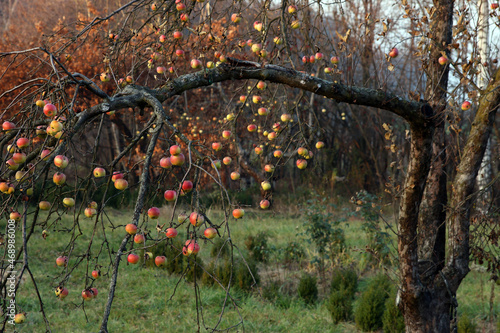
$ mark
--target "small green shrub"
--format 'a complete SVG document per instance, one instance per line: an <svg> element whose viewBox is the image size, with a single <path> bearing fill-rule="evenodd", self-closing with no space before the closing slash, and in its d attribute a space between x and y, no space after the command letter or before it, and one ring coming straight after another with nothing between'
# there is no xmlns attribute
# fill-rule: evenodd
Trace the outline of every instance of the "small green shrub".
<svg viewBox="0 0 500 333"><path fill-rule="evenodd" d="M209 286L218 285L218 284L213 277L217 278L224 288L228 287L231 280L231 287L236 287L241 290L246 291L251 291L254 286L259 283L259 276L257 273L256 263L251 260L247 260L246 264L242 259L234 259L234 263L230 258L226 258L223 260L212 261L206 268L206 272L203 272L201 279L202 283Z"/></svg>
<svg viewBox="0 0 500 333"><path fill-rule="evenodd" d="M332 291L328 300L327 307L332 317L334 324L337 324L342 321L346 321L351 319L352 315L352 296L351 291L346 289L342 286L340 289Z"/></svg>
<svg viewBox="0 0 500 333"><path fill-rule="evenodd" d="M389 281L385 275L379 275L372 280L369 285L367 291L363 293L355 310L355 314L354 314L356 325L363 331L373 331L382 327L382 318L385 307L385 302L388 297L388 291L391 287Z"/></svg>
<svg viewBox="0 0 500 333"><path fill-rule="evenodd" d="M477 326L473 320L466 314L462 314L459 318L457 325L458 331L458 333L475 333L477 330Z"/></svg>
<svg viewBox="0 0 500 333"><path fill-rule="evenodd" d="M306 304L313 304L317 301L318 295L317 280L315 276L307 275L309 274L304 274L301 278L299 282L298 289L298 293L299 297L303 299Z"/></svg>
<svg viewBox="0 0 500 333"><path fill-rule="evenodd" d="M391 333L405 333L405 328L404 319L399 309L396 304L396 295L397 293L394 287L391 297L387 298L385 305L385 310L382 318L383 328L384 332Z"/></svg>
<svg viewBox="0 0 500 333"><path fill-rule="evenodd" d="M350 297L353 297L357 289L358 281L358 276L356 272L352 269L335 269L332 274L331 291L338 291L342 289L349 293Z"/></svg>
<svg viewBox="0 0 500 333"><path fill-rule="evenodd" d="M343 255L346 247L344 232L340 225L345 219L341 218L328 211L335 209L332 205L328 203L327 198L316 195L312 199L307 201L306 215L301 234L305 237L307 242L315 245L318 254L311 261L319 266L320 272L324 272L327 261L334 263L339 260L340 256Z"/></svg>
<svg viewBox="0 0 500 333"><path fill-rule="evenodd" d="M228 257L230 253L230 248L231 244L230 243L225 241L224 239L217 237L214 241L213 245L210 250L210 255L212 258L223 257Z"/></svg>
<svg viewBox="0 0 500 333"><path fill-rule="evenodd" d="M196 276L196 280L198 281L201 279L204 272L203 267L204 269L204 264L201 258L197 256L195 257L190 257L190 259L194 259L190 260L186 257L184 257L184 266L185 266L187 270L185 274L185 277L186 281L190 282L194 282ZM194 263L193 260L195 261Z"/></svg>
<svg viewBox="0 0 500 333"><path fill-rule="evenodd" d="M303 258L305 257L305 253L304 249L300 243L293 241L292 241L288 243L284 249L284 261L289 263L290 262L299 261Z"/></svg>
<svg viewBox="0 0 500 333"><path fill-rule="evenodd" d="M266 232L261 232L256 235L252 235L248 236L245 242L246 247L249 251L252 258L253 259L258 262L267 262L270 256L271 250L268 245L268 236Z"/></svg>
<svg viewBox="0 0 500 333"><path fill-rule="evenodd" d="M292 303L292 298L288 295L284 294L282 290L282 285L277 281L273 281L267 285L262 288L262 297L267 300L271 302L276 306L283 309L289 309Z"/></svg>

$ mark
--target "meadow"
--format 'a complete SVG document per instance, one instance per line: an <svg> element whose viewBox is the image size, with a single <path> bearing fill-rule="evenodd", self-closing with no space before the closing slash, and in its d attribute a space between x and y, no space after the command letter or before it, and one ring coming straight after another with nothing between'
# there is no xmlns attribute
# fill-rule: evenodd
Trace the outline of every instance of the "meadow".
<svg viewBox="0 0 500 333"><path fill-rule="evenodd" d="M345 247L337 258L329 258L320 271L314 261L318 253L308 234L302 233L307 217L300 209L283 212L248 210L244 218L240 220L230 219L231 239L235 245L233 257L251 257L246 244L249 236L266 237L266 261L257 264L260 283L247 293L232 287L231 292L237 307L229 301L221 316L226 295L222 287L194 283L177 274L170 274L166 269L156 267L150 262L130 266L124 259L120 265L116 295L113 304L109 325L110 332L192 332L215 326L220 319L219 329L228 329L233 332L359 332L353 320L334 325L326 304L330 285L329 273L335 264L353 267L359 275L359 284L354 303L354 308L370 280L379 272L395 277L395 265L384 265L368 259L365 249L367 234L363 226L365 220L353 218L343 220L339 225L345 236ZM86 277L94 267L93 263L109 264L109 255L105 250L96 258L104 238L102 233L95 232L88 268L85 260L71 273L65 285L70 294L62 301L53 292L65 274L65 268L56 266L55 259L66 250L69 234L65 231L72 223L72 214L63 214L46 239L41 237L41 230L37 230L29 244L29 261L39 289L52 332L97 332L109 289L109 272L104 270L94 285L99 291L97 298L84 303L81 296ZM500 295L497 287L493 292L489 274L479 266L475 267L463 283L457 296L459 317L465 314L476 323L478 332L494 332L496 328L496 317L500 309L497 301ZM18 304L27 314L26 322L15 327L18 332L45 332L45 324L40 311L39 303L29 276L25 273L16 299ZM124 235L123 225L130 221L131 210L107 210L103 225L107 231L107 240L112 251L116 250ZM313 304L307 304L297 295L297 283L305 272L318 278L318 300ZM82 218L79 224L82 233L75 244L68 267L83 259L78 256L86 252L92 234L93 222ZM304 255L294 261L285 261L283 252L292 241L302 248ZM207 264L210 260L211 242L200 242L201 249L198 256ZM271 284L283 297L278 300L271 300L265 295ZM221 211L213 210L206 213L215 221L223 219ZM159 222L166 222L172 212L164 207ZM179 238L186 239L180 227ZM22 241L18 232L18 245ZM200 296L197 304L195 293ZM396 239L392 233L391 242ZM8 324L7 331L13 329Z"/></svg>

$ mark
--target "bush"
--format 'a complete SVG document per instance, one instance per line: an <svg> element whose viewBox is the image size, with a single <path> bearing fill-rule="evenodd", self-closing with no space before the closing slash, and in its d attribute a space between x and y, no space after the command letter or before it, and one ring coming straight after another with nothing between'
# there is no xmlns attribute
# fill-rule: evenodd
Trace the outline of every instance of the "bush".
<svg viewBox="0 0 500 333"><path fill-rule="evenodd" d="M299 282L298 289L298 293L299 297L303 299L306 304L312 304L316 302L318 297L317 281L316 277L306 274L304 274L301 278Z"/></svg>
<svg viewBox="0 0 500 333"><path fill-rule="evenodd" d="M190 260L186 257L184 257L184 261L183 265L187 271L185 275L185 277L186 281L190 282L194 282L196 275L196 280L198 281L201 279L204 272L203 267L204 269L204 264L201 258L197 256L195 257L190 257L190 259L194 259ZM193 260L195 261L194 263Z"/></svg>
<svg viewBox="0 0 500 333"><path fill-rule="evenodd" d="M477 327L473 320L466 314L463 314L463 315L459 317L458 324L457 323L458 333L474 333L477 331Z"/></svg>
<svg viewBox="0 0 500 333"><path fill-rule="evenodd" d="M230 248L231 244L223 239L219 237L215 239L210 251L210 255L212 258L223 257L228 257L230 253Z"/></svg>
<svg viewBox="0 0 500 333"><path fill-rule="evenodd" d="M318 263L320 271L324 271L327 260L332 262L336 261L346 248L344 230L340 227L340 223L345 219L340 219L328 211L329 209L333 210L333 206L327 202L325 197L321 198L316 196L312 199L307 201L306 220L304 221L301 235L305 236L307 241L314 244L318 252L318 256L313 259L313 262Z"/></svg>
<svg viewBox="0 0 500 333"><path fill-rule="evenodd" d="M304 257L305 257L305 252L303 248L300 243L293 241L288 243L284 249L284 258L285 262L289 262L298 261Z"/></svg>
<svg viewBox="0 0 500 333"><path fill-rule="evenodd" d="M201 276L202 283L209 286L218 285L212 276L216 277L225 289L228 287L230 280L231 282L231 287L236 287L241 290L246 291L251 291L254 286L259 283L259 276L257 272L256 262L250 260L245 263L242 259L235 259L232 262L231 258L226 258L223 260L216 260L211 262Z"/></svg>
<svg viewBox="0 0 500 333"><path fill-rule="evenodd" d="M271 302L276 306L283 309L288 309L291 305L292 301L291 297L290 297L282 292L282 286L277 281L273 281L267 285L262 288L262 297L267 300Z"/></svg>
<svg viewBox="0 0 500 333"><path fill-rule="evenodd" d="M405 333L405 328L404 319L399 309L396 304L396 295L397 293L395 289L394 289L391 297L387 298L385 305L385 309L382 320L384 332L391 333Z"/></svg>
<svg viewBox="0 0 500 333"><path fill-rule="evenodd" d="M350 290L346 289L342 286L340 289L332 291L328 300L327 307L331 314L334 324L337 324L342 321L346 321L351 319L352 315L352 295Z"/></svg>
<svg viewBox="0 0 500 333"><path fill-rule="evenodd" d="M268 236L266 232L261 232L254 236L252 235L248 236L245 242L246 247L249 251L251 256L255 261L260 262L266 262L268 261L271 250L268 245Z"/></svg>
<svg viewBox="0 0 500 333"><path fill-rule="evenodd" d="M353 297L357 289L358 281L358 277L356 272L352 269L335 269L332 274L331 288L331 292L336 291L343 289L349 293L350 297Z"/></svg>
<svg viewBox="0 0 500 333"><path fill-rule="evenodd" d="M391 287L389 281L385 275L379 275L372 280L368 287L367 291L363 293L355 310L355 321L357 326L363 331L372 331L378 329L382 326L382 318L384 311L385 302L388 297L388 291Z"/></svg>

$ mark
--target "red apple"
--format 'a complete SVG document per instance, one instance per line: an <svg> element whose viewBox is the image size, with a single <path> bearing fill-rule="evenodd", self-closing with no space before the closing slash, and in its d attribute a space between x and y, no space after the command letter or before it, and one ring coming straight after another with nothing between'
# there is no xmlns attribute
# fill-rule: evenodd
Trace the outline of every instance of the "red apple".
<svg viewBox="0 0 500 333"><path fill-rule="evenodd" d="M168 169L172 167L172 163L171 162L170 157L163 157L160 161L160 166L163 168Z"/></svg>
<svg viewBox="0 0 500 333"><path fill-rule="evenodd" d="M86 209L85 207L84 214L87 218L91 218L97 214L97 212L95 208L87 207Z"/></svg>
<svg viewBox="0 0 500 333"><path fill-rule="evenodd" d="M253 25L255 30L260 31L258 32L262 31L263 25L263 23L259 21L255 21Z"/></svg>
<svg viewBox="0 0 500 333"><path fill-rule="evenodd" d="M140 258L137 254L132 253L128 255L127 260L128 262L132 264L136 264L138 263Z"/></svg>
<svg viewBox="0 0 500 333"><path fill-rule="evenodd" d="M16 211L10 213L9 218L12 220L19 221L21 218L21 214Z"/></svg>
<svg viewBox="0 0 500 333"><path fill-rule="evenodd" d="M44 106L43 110L44 114L48 117L51 118L55 116L57 112L57 109L54 104L48 103Z"/></svg>
<svg viewBox="0 0 500 333"><path fill-rule="evenodd" d="M240 14L234 13L231 16L231 21L236 24L238 24L241 20L242 18Z"/></svg>
<svg viewBox="0 0 500 333"><path fill-rule="evenodd" d="M204 221L204 216L201 214L197 212L192 212L190 215L189 219L191 224L196 227L200 226Z"/></svg>
<svg viewBox="0 0 500 333"><path fill-rule="evenodd" d="M125 190L128 186L128 182L124 179L116 179L114 183L115 188L119 190Z"/></svg>
<svg viewBox="0 0 500 333"><path fill-rule="evenodd" d="M86 301L92 300L93 298L93 292L91 290L87 289L82 291L82 298Z"/></svg>
<svg viewBox="0 0 500 333"><path fill-rule="evenodd" d="M57 266L66 266L67 264L68 258L65 256L61 256L57 258L56 261Z"/></svg>
<svg viewBox="0 0 500 333"><path fill-rule="evenodd" d="M53 152L52 151L48 149L43 149L45 150L42 150L40 157L42 160L47 161L49 159L49 155Z"/></svg>
<svg viewBox="0 0 500 333"><path fill-rule="evenodd" d="M143 234L135 234L134 238L134 242L137 244L141 244L145 242L145 238Z"/></svg>
<svg viewBox="0 0 500 333"><path fill-rule="evenodd" d="M389 53L389 57L394 58L396 58L397 57L399 53L397 48L393 48Z"/></svg>
<svg viewBox="0 0 500 333"><path fill-rule="evenodd" d="M468 101L464 101L462 104L461 109L465 111L470 109L471 107L471 103Z"/></svg>
<svg viewBox="0 0 500 333"><path fill-rule="evenodd" d="M257 130L257 126L255 124L251 124L247 126L247 130L250 132L255 132Z"/></svg>
<svg viewBox="0 0 500 333"><path fill-rule="evenodd" d="M448 58L446 56L442 56L438 59L438 63L441 65L444 65L448 63Z"/></svg>
<svg viewBox="0 0 500 333"><path fill-rule="evenodd" d="M6 161L6 163L7 167L11 170L15 170L14 171L18 169L19 168L19 164L15 163L16 162L12 159L10 159Z"/></svg>
<svg viewBox="0 0 500 333"><path fill-rule="evenodd" d="M93 270L91 274L94 279L98 279L99 278L101 274L99 270Z"/></svg>
<svg viewBox="0 0 500 333"><path fill-rule="evenodd" d="M131 235L135 235L137 232L138 228L135 224L129 223L131 224L127 224L125 227L126 232Z"/></svg>
<svg viewBox="0 0 500 333"><path fill-rule="evenodd" d="M307 161L304 159L298 159L296 162L297 167L300 169L305 169L307 166Z"/></svg>
<svg viewBox="0 0 500 333"><path fill-rule="evenodd" d="M6 122L3 122L2 127L3 130L8 132L9 131L15 128L17 126L13 123L8 121L4 121Z"/></svg>
<svg viewBox="0 0 500 333"><path fill-rule="evenodd" d="M262 107L258 109L258 114L261 116L265 116L269 115L269 110L266 108Z"/></svg>
<svg viewBox="0 0 500 333"><path fill-rule="evenodd" d="M315 146L316 146L317 149L322 149L325 145L325 143L321 141L318 141Z"/></svg>
<svg viewBox="0 0 500 333"><path fill-rule="evenodd" d="M147 213L148 213L149 218L154 219L158 219L159 215L160 217L160 212L159 208L155 207L151 207L148 211Z"/></svg>
<svg viewBox="0 0 500 333"><path fill-rule="evenodd" d="M103 82L109 82L110 80L110 75L108 73L104 72L102 74L101 72L100 79Z"/></svg>
<svg viewBox="0 0 500 333"><path fill-rule="evenodd" d="M175 31L173 34L174 39L182 39L183 35L182 32L178 31Z"/></svg>
<svg viewBox="0 0 500 333"><path fill-rule="evenodd" d="M175 201L177 196L177 192L173 190L168 190L164 192L164 196L165 200L171 202L171 201Z"/></svg>
<svg viewBox="0 0 500 333"><path fill-rule="evenodd" d="M62 288L62 290L60 290L59 295L58 294L59 299L64 300L62 299L66 298L69 293L68 289L66 288Z"/></svg>
<svg viewBox="0 0 500 333"><path fill-rule="evenodd" d="M255 153L258 155L262 154L263 153L263 149L259 146L258 146L254 148Z"/></svg>
<svg viewBox="0 0 500 333"><path fill-rule="evenodd" d="M289 15L290 14L295 14L297 11L297 6L293 5L290 5L288 8Z"/></svg>
<svg viewBox="0 0 500 333"><path fill-rule="evenodd" d="M190 64L192 69L197 69L201 67L202 67L202 62L200 60L196 59L192 59Z"/></svg>
<svg viewBox="0 0 500 333"><path fill-rule="evenodd" d="M167 238L174 238L178 235L178 231L174 228L168 228L165 233Z"/></svg>
<svg viewBox="0 0 500 333"><path fill-rule="evenodd" d="M234 218L239 219L243 217L245 213L243 209L234 209L232 213Z"/></svg>
<svg viewBox="0 0 500 333"><path fill-rule="evenodd" d="M230 138L232 133L230 132L232 131L226 130L222 132L222 137L226 139Z"/></svg>
<svg viewBox="0 0 500 333"><path fill-rule="evenodd" d="M169 149L170 154L176 156L180 154L181 154L181 150L180 146L176 145L172 145Z"/></svg>
<svg viewBox="0 0 500 333"><path fill-rule="evenodd" d="M182 166L185 162L185 158L183 154L182 153L178 155L174 155L170 156L170 161L172 165L177 166Z"/></svg>
<svg viewBox="0 0 500 333"><path fill-rule="evenodd" d="M97 288L93 287L91 288L90 289L91 293L93 298L96 298L98 294L98 292Z"/></svg>
<svg viewBox="0 0 500 333"><path fill-rule="evenodd" d="M283 152L280 150L276 150L273 152L273 156L277 158L281 158L283 156Z"/></svg>
<svg viewBox="0 0 500 333"><path fill-rule="evenodd" d="M232 158L228 156L227 156L223 158L223 161L224 165L230 165L232 162Z"/></svg>
<svg viewBox="0 0 500 333"><path fill-rule="evenodd" d="M166 261L166 257L164 256L157 256L155 259L155 263L157 267L159 267L165 265Z"/></svg>
<svg viewBox="0 0 500 333"><path fill-rule="evenodd" d="M331 57L330 61L331 63L336 65L337 64L339 63L339 58L336 56L332 56L334 57Z"/></svg>
<svg viewBox="0 0 500 333"><path fill-rule="evenodd" d="M222 146L219 142L216 142L212 143L212 149L215 151L220 151L222 147Z"/></svg>
<svg viewBox="0 0 500 333"><path fill-rule="evenodd" d="M264 168L265 171L269 173L273 172L274 170L275 169L273 165L267 164L266 164Z"/></svg>
<svg viewBox="0 0 500 333"><path fill-rule="evenodd" d="M20 149L25 148L29 146L29 139L22 137L23 138L19 138L16 142L16 144Z"/></svg>
<svg viewBox="0 0 500 333"><path fill-rule="evenodd" d="M217 232L216 229L212 228L206 228L204 232L204 236L209 239L212 239L216 237L217 236Z"/></svg>
<svg viewBox="0 0 500 333"><path fill-rule="evenodd" d="M182 185L181 189L186 193L190 192L193 188L193 183L189 180L182 182Z"/></svg>
<svg viewBox="0 0 500 333"><path fill-rule="evenodd" d="M186 243L186 252L188 256L192 254L196 255L199 252L200 248L199 244L196 243L195 240L188 240Z"/></svg>
<svg viewBox="0 0 500 333"><path fill-rule="evenodd" d="M69 162L68 158L66 156L62 155L58 155L54 158L54 162L55 166L56 166L62 169L66 168Z"/></svg>
<svg viewBox="0 0 500 333"><path fill-rule="evenodd" d="M261 200L259 205L261 209L265 209L269 208L270 204L270 202L266 199L262 199L264 200Z"/></svg>
<svg viewBox="0 0 500 333"><path fill-rule="evenodd" d="M112 181L114 182L118 179L123 179L124 176L123 173L122 173L118 171L114 171L112 177Z"/></svg>
<svg viewBox="0 0 500 333"><path fill-rule="evenodd" d="M25 313L19 313L14 316L14 323L17 324L21 324L25 322L26 318L26 317Z"/></svg>
<svg viewBox="0 0 500 333"><path fill-rule="evenodd" d="M303 147L299 147L297 151L298 155L305 156L308 154L308 150L307 149Z"/></svg>
<svg viewBox="0 0 500 333"><path fill-rule="evenodd" d="M239 173L235 171L234 173L233 171L230 175L231 179L234 180L238 180L240 179L240 175Z"/></svg>
<svg viewBox="0 0 500 333"><path fill-rule="evenodd" d="M186 5L182 3L177 3L176 6L177 11L184 11L186 9Z"/></svg>
<svg viewBox="0 0 500 333"><path fill-rule="evenodd" d="M104 168L98 167L93 170L93 174L95 178L100 178L105 176L106 174L106 172Z"/></svg>
<svg viewBox="0 0 500 333"><path fill-rule="evenodd" d="M262 90L266 89L267 85L264 81L259 81L256 86L258 90L259 89Z"/></svg>
<svg viewBox="0 0 500 333"><path fill-rule="evenodd" d="M25 162L26 160L26 154L22 153L14 153L12 157L12 160L17 164L21 164Z"/></svg>

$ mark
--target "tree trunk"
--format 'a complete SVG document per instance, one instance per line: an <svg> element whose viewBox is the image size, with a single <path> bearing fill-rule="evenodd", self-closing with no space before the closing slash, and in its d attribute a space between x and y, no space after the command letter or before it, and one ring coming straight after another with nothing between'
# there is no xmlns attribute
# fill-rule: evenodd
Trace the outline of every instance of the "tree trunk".
<svg viewBox="0 0 500 333"><path fill-rule="evenodd" d="M480 89L485 89L488 84L489 78L487 71L487 67L483 64L489 60L489 46L488 42L489 26L489 15L488 0L478 0L478 7L479 16L478 23L478 50L480 57L479 71L478 75L477 84ZM476 206L483 214L487 213L488 207L491 201L492 196L491 189L487 188L487 184L492 180L491 145L491 138L488 142L482 163L476 180L478 188L481 192Z"/></svg>

